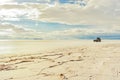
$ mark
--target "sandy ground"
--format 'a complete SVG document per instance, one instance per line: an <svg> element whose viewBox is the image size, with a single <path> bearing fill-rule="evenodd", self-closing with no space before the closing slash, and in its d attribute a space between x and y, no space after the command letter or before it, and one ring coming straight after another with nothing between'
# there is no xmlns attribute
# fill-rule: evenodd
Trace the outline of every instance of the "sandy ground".
<svg viewBox="0 0 120 80"><path fill-rule="evenodd" d="M72 48L72 46L61 48L55 48L54 50L48 51L42 53L36 54L24 54L20 55L16 54L17 55L12 54L12 55L1 56L0 59L0 80L120 80L120 41L106 41L99 43L89 42L85 41L84 44L82 41L80 46L74 46L74 43Z"/></svg>

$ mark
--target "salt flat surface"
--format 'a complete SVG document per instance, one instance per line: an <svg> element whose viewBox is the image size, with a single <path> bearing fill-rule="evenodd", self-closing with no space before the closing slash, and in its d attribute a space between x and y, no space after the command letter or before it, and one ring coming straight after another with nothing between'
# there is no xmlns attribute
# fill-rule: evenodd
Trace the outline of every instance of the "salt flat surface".
<svg viewBox="0 0 120 80"><path fill-rule="evenodd" d="M50 41L40 42L38 41L35 46L31 48L27 48L27 47L30 43L22 42L22 44L17 42L15 42L14 45L16 45L29 44L24 46L27 49L32 49L33 51L38 49L38 54L33 54L35 53L29 54L16 54L18 55L12 54L11 55L5 54L4 56L0 56L0 80L120 80L120 41L110 41L106 40L100 43L95 43L91 41L81 41L75 40L77 41L54 41L48 42ZM44 49L39 51L40 47ZM13 43L9 43L13 45ZM35 44L34 42L31 44ZM44 47L41 46L43 45ZM19 48L18 51L19 53Z"/></svg>

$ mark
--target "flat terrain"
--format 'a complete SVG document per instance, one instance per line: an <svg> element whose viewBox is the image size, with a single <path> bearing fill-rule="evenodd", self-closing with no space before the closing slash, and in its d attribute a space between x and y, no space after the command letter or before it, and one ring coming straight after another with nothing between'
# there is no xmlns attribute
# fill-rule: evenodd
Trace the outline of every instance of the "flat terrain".
<svg viewBox="0 0 120 80"><path fill-rule="evenodd" d="M23 53L21 54L13 54L7 55L9 54L2 55L1 53L0 60L0 80L120 80L120 41L104 41L100 43L95 43L91 41L58 41L50 43L49 43L47 48L44 47L44 52L42 49L36 54L32 53L28 54ZM44 43L47 44L43 46L45 46L48 44ZM42 48L42 44L41 47L39 48ZM27 48L28 50L30 49L28 48Z"/></svg>

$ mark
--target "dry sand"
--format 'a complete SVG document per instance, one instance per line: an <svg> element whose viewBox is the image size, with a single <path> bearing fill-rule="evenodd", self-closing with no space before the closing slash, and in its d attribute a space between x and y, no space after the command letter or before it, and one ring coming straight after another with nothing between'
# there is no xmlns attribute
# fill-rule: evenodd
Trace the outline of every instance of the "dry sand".
<svg viewBox="0 0 120 80"><path fill-rule="evenodd" d="M0 57L0 80L120 80L120 41L104 41L100 43L96 43L88 41L82 41L78 41L79 46L76 46L73 44L70 46L55 48L54 50L48 51L38 54L21 54L17 55L13 54L8 56L7 54L3 56ZM64 42L63 42L64 44L66 43Z"/></svg>

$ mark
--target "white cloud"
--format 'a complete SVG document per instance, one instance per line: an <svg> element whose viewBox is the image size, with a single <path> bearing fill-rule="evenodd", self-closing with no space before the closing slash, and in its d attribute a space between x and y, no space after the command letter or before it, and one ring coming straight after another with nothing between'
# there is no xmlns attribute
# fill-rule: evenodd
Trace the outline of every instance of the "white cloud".
<svg viewBox="0 0 120 80"><path fill-rule="evenodd" d="M30 32L35 32L33 30L25 28L15 25L6 23L2 23L1 25L0 23L0 30L7 33L18 34Z"/></svg>
<svg viewBox="0 0 120 80"><path fill-rule="evenodd" d="M57 5L53 7L47 8L46 10L42 11L42 13L39 18L39 20L44 21L52 22L56 22L70 24L80 24L97 25L111 25L116 24L116 25L120 24L119 21L120 21L120 17L118 13L120 13L120 7L119 0L98 0L100 1L93 0L89 0L88 4L84 7L81 7L77 5L72 5L68 4L62 5Z"/></svg>
<svg viewBox="0 0 120 80"><path fill-rule="evenodd" d="M120 5L119 0L86 0L86 3L87 5L83 7L84 6L69 4L55 4L57 5L50 4L32 3L27 2L25 3L20 3L22 4L15 3L1 4L1 3L10 2L13 0L6 0L2 2L1 0L0 5L0 20L15 20L15 21L20 19L21 18L31 19L48 22L54 22L68 24L74 25L78 24L82 25L97 25L97 27L91 27L91 29L81 29L75 28L77 29L72 29L61 31L56 31L48 33L40 32L26 30L23 28L13 26L15 25L0 25L0 35L5 35L10 34L8 35L13 35L14 34L14 38L15 37L33 38L41 38L45 39L56 38L59 36L66 36L83 35L96 34L96 33L100 34L101 33L119 33L120 29ZM39 1L43 1L45 0L41 0ZM46 0L46 2L48 1L50 0ZM15 34L13 33L17 33L18 34ZM2 27L4 26L4 28Z"/></svg>
<svg viewBox="0 0 120 80"><path fill-rule="evenodd" d="M0 24L0 38L3 39L1 38L5 39L9 38L10 39L30 39L39 38L43 37L44 35L44 33L40 32L36 32L36 31L32 29L26 28L16 25L8 23L4 23ZM42 33L42 36L41 35Z"/></svg>
<svg viewBox="0 0 120 80"><path fill-rule="evenodd" d="M3 24L1 24L0 27L0 38L4 38L7 39L5 38L14 39L76 39L75 36L80 36L80 37L84 36L82 37L93 35L99 35L114 34L120 34L120 31L119 26L115 26L114 28L111 28L111 30L107 28L102 28L96 29L90 28L92 29L84 28L80 28L68 29L61 31L44 32L38 32L34 30L26 28L21 27L16 25L5 23Z"/></svg>
<svg viewBox="0 0 120 80"><path fill-rule="evenodd" d="M82 36L87 35L100 34L106 34L115 33L120 33L119 30L120 32L120 29L116 29L112 30L114 29L110 30L106 28L102 29L88 29L84 28L86 29L78 28L73 28L75 29L70 29L62 31L55 31L49 34L52 35L61 36L59 35L64 36L73 36L78 35ZM117 32L117 30L118 30L118 31Z"/></svg>
<svg viewBox="0 0 120 80"><path fill-rule="evenodd" d="M13 21L14 19L14 21L18 20L22 18L27 19L34 19L38 18L38 16L42 13L37 9L43 9L41 8L45 6L42 6L44 5L38 6L38 4L34 3L36 4L26 4L28 3L22 4L15 3L11 4L12 3L8 4L0 5L0 20L4 20L2 21L7 20Z"/></svg>
<svg viewBox="0 0 120 80"><path fill-rule="evenodd" d="M8 3L9 2L13 2L15 0L0 0L0 4Z"/></svg>
<svg viewBox="0 0 120 80"><path fill-rule="evenodd" d="M0 11L0 18L7 20L13 20L19 18L24 18L40 20L40 21L55 22L69 24L80 24L97 25L119 25L120 18L119 13L120 15L120 5L119 0L98 0L100 1L92 0L85 0L86 4L86 6L82 7L79 6L81 5L65 4L60 4L52 6L51 5L51 4L32 3L27 3L29 2L18 4L19 3L8 4L0 5L1 10ZM46 2L49 2L49 0L46 0ZM45 0L41 0L39 1L43 1Z"/></svg>

